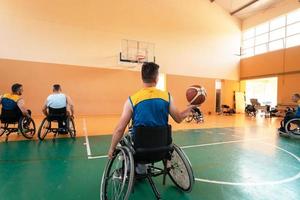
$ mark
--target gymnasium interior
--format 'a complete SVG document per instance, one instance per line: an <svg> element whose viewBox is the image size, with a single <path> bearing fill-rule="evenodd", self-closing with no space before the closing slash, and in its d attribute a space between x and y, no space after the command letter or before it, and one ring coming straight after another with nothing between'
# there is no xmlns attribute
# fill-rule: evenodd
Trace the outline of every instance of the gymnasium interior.
<svg viewBox="0 0 300 200"><path fill-rule="evenodd" d="M23 86L22 98L26 107L32 111L31 118L35 125L33 134L27 139L18 121L12 124L13 132L8 133L6 123L0 122L0 200L35 200L128 199L121 197L103 198L103 177L109 160L107 156L113 134L121 116L124 104L128 97L142 88L141 67L144 62L153 62L159 65L159 78L156 88L169 92L178 110L185 110L189 104L185 93L190 86L198 85L205 89L205 100L199 107L202 116L200 120L193 115L178 124L169 116L169 123L172 127L172 140L182 151L191 167L193 174L193 186L190 192L181 191L167 175L165 185L162 176L152 178L163 200L300 200L300 118L293 118L293 132L284 124L285 135L278 131L287 113L298 109L300 105L291 99L294 94L300 94L300 1L295 0L87 0L0 0L0 96L10 92L13 84L18 83ZM71 97L74 107L74 116L72 120L73 134L59 134L59 128L53 128L54 133L47 131L41 140L39 133L47 121L42 111L46 100L54 84L59 84L63 93ZM136 180L128 194L130 200L151 200L156 198L148 180Z"/></svg>

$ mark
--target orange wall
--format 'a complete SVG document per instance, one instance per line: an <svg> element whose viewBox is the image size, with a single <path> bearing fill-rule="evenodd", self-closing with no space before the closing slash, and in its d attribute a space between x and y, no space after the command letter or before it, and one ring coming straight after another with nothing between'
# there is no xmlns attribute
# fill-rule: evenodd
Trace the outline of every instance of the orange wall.
<svg viewBox="0 0 300 200"><path fill-rule="evenodd" d="M141 87L140 74L136 72L121 70L111 70L105 69L73 66L43 63L0 59L0 93L9 92L12 84L16 82L23 84L24 88L24 93L23 95L27 106L32 110L34 115L41 115L41 108L46 98L52 91L52 85L56 83L61 84L63 90L66 94L70 95L74 102L75 106L75 114L80 115L118 114L122 111L123 105L128 96L133 93Z"/></svg>
<svg viewBox="0 0 300 200"><path fill-rule="evenodd" d="M299 82L300 78L300 45L295 47L289 48L263 54L241 60L241 66L240 75L241 79L253 79L259 77L265 77L278 76L278 104L289 104L293 103L290 100L292 94L296 92L300 93L300 86Z"/></svg>
<svg viewBox="0 0 300 200"><path fill-rule="evenodd" d="M171 94L174 100L176 106L181 110L186 108L188 104L185 94L188 87L192 85L200 85L204 87L207 91L207 95L208 95L206 100L201 106L201 110L206 113L215 111L215 79L205 78L192 77L173 75L167 75L166 80L167 78L167 89Z"/></svg>
<svg viewBox="0 0 300 200"><path fill-rule="evenodd" d="M226 80L222 80L221 98L221 104L224 104L228 105L232 108L234 108L234 92L237 91L237 92L240 91L240 85L239 81Z"/></svg>

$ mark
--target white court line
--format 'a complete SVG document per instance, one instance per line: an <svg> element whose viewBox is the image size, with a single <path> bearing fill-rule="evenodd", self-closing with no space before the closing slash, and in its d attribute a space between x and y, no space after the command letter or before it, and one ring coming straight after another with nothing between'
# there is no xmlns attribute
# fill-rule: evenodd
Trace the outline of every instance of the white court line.
<svg viewBox="0 0 300 200"><path fill-rule="evenodd" d="M182 146L179 148L184 149L193 148L197 147L208 146L224 144L235 143L251 141L261 140L270 139L266 137L267 138L258 138L252 139L240 140L236 140L223 142L209 143L196 145ZM92 156L91 155L87 157L89 158L87 159L99 159L108 157L108 155Z"/></svg>
<svg viewBox="0 0 300 200"><path fill-rule="evenodd" d="M242 142L253 141L260 140L271 139L268 137L264 137L266 138L259 138L251 139L239 140L235 140L223 142L209 143L205 144L193 145L183 146L179 148L185 149L188 148L192 148L206 146L218 145L222 144L237 143Z"/></svg>
<svg viewBox="0 0 300 200"><path fill-rule="evenodd" d="M300 178L300 171L295 175L281 180L273 181L254 182L231 182L223 181L211 180L207 179L195 178L196 181L210 183L225 185L244 186L252 186L271 185L276 185L290 182L296 180ZM257 141L259 142L266 145L272 146L288 154L293 157L300 163L300 158L294 154L284 149L273 144L265 143L267 142Z"/></svg>
<svg viewBox="0 0 300 200"><path fill-rule="evenodd" d="M89 141L87 131L86 120L87 119L83 118L83 130L85 137L85 141L87 141L83 144L86 146L87 154L87 156L90 157L91 155L91 151Z"/></svg>

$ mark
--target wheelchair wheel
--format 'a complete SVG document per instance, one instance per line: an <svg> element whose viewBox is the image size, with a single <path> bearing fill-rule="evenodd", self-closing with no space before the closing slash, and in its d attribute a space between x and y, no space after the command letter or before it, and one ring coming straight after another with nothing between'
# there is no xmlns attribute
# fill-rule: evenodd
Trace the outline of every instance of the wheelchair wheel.
<svg viewBox="0 0 300 200"><path fill-rule="evenodd" d="M32 139L36 131L35 123L34 122L32 118L28 117L22 117L19 122L19 127L20 131L24 137L28 139Z"/></svg>
<svg viewBox="0 0 300 200"><path fill-rule="evenodd" d="M133 186L134 172L134 163L132 154L127 147L117 147L114 157L110 160L108 162L103 173L100 191L100 200L127 200L131 192Z"/></svg>
<svg viewBox="0 0 300 200"><path fill-rule="evenodd" d="M44 139L49 132L50 132L51 126L51 122L46 119L48 118L44 118L39 128L38 133L38 137L40 140L44 140Z"/></svg>
<svg viewBox="0 0 300 200"><path fill-rule="evenodd" d="M4 123L3 125L0 120L0 136L2 136L5 132L8 125L9 124Z"/></svg>
<svg viewBox="0 0 300 200"><path fill-rule="evenodd" d="M169 160L167 165L169 169L169 175L174 184L182 190L186 192L191 192L192 188L194 184L194 177L190 162L185 154L178 146L174 144L174 151L173 151L171 156L171 160Z"/></svg>
<svg viewBox="0 0 300 200"><path fill-rule="evenodd" d="M192 112L185 118L186 123L187 122L191 122L192 121L194 116Z"/></svg>
<svg viewBox="0 0 300 200"><path fill-rule="evenodd" d="M71 138L75 138L76 136L75 124L73 118L69 117L68 117L67 121L68 133L69 133Z"/></svg>
<svg viewBox="0 0 300 200"><path fill-rule="evenodd" d="M300 138L300 119L296 118L290 120L286 123L285 127L286 133L288 133L290 136Z"/></svg>

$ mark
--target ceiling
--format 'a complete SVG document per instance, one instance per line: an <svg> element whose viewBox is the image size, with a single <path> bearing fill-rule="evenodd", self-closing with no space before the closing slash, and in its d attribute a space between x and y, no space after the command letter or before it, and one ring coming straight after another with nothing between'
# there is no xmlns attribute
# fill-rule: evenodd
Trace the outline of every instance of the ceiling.
<svg viewBox="0 0 300 200"><path fill-rule="evenodd" d="M230 13L231 13L244 6L251 3L252 2L254 2L254 3L245 8L234 14L232 14L242 20L252 16L259 12L267 9L270 8L276 4L280 2L282 2L282 0L259 0L255 2L254 1L255 0L209 0L213 3L216 3L222 7Z"/></svg>

